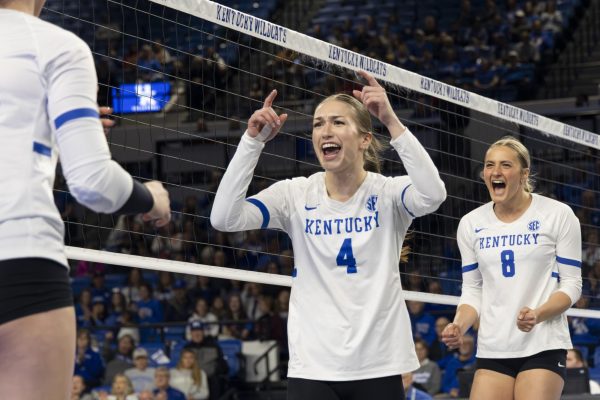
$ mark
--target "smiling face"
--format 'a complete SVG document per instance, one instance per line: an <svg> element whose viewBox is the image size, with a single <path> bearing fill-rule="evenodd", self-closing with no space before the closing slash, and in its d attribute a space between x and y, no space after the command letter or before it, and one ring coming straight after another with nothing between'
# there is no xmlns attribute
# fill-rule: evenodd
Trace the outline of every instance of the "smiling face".
<svg viewBox="0 0 600 400"><path fill-rule="evenodd" d="M506 146L492 146L487 152L484 163L483 178L492 200L497 205L515 205L517 202L526 197L526 184L529 174L529 169L523 166L516 151Z"/></svg>
<svg viewBox="0 0 600 400"><path fill-rule="evenodd" d="M372 135L368 132L361 132L355 111L349 104L335 99L328 99L319 105L315 111L313 122L312 140L315 152L322 167L329 172L359 171L363 169L364 161L364 153L370 145Z"/></svg>

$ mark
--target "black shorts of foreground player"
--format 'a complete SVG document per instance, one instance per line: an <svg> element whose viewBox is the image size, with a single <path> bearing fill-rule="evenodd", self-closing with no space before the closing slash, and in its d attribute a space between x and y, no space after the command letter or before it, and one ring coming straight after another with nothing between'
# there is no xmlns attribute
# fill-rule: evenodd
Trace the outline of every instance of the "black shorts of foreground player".
<svg viewBox="0 0 600 400"><path fill-rule="evenodd" d="M0 0L0 186L2 190L0 197L0 372L0 398L26 400L70 398L75 352L75 315L63 240L65 227L54 202L52 189L58 157L71 192L77 201L97 212L130 214L143 213L146 220L156 220L157 225L167 224L170 217L168 194L159 182L138 183L111 159L96 101L97 83L91 51L84 42L72 34L37 18L45 1L41 0Z"/></svg>
<svg viewBox="0 0 600 400"><path fill-rule="evenodd" d="M450 347L459 346L464 333L479 319L477 358L477 368L471 392L471 399L499 400L514 399L551 400L560 398L564 383L566 350L572 348L565 311L578 300L581 294L581 234L579 221L568 206L552 199L534 193L530 175L530 157L527 148L514 137L505 137L492 144L485 155L482 177L489 191L491 201L467 214L460 221L457 237L462 259L463 283L461 299L453 323L448 324L442 334L442 340Z"/></svg>
<svg viewBox="0 0 600 400"><path fill-rule="evenodd" d="M295 257L288 323L289 352L290 356L288 377L297 379L288 389L289 400L305 399L303 389L310 389L311 398L354 399L359 391L331 392L332 383L359 383L392 376L389 394L372 393L382 400L403 398L401 374L419 368L400 281L399 261L406 232L413 219L436 210L445 198L446 192L437 170L427 152L393 112L384 88L369 74L361 72L367 83L361 91L328 97L319 104L314 112L312 135L314 150L324 171L308 176L279 181L251 198L245 197L253 172L265 143L277 135L287 119L287 114L277 115L272 107L277 91L271 92L260 109L251 116L247 129L217 191L211 214L211 222L216 229L230 231L270 228L283 229L291 238ZM382 147L373 134L371 115L379 119L392 136L391 143L401 158L409 176L387 177L379 174L378 150Z"/></svg>

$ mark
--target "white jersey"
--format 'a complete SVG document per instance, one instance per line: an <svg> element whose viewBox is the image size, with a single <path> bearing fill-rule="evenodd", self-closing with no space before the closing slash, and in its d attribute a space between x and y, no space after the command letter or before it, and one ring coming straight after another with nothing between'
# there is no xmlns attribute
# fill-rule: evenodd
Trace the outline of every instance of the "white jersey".
<svg viewBox="0 0 600 400"><path fill-rule="evenodd" d="M290 358L288 376L298 378L337 381L366 379L400 374L417 369L419 365L414 349L409 318L402 292L399 270L399 258L404 237L413 218L434 211L445 198L445 188L429 156L409 131L392 142L399 153L410 176L390 177L370 173L351 199L345 202L333 201L327 194L323 172L278 182L244 202L244 197L263 144L244 135L217 192L210 220L217 229L228 230L255 229L259 227L284 229L292 239L295 262L288 320L288 330Z"/></svg>
<svg viewBox="0 0 600 400"><path fill-rule="evenodd" d="M99 119L96 101L97 81L91 52L85 43L71 33L30 15L18 11L0 8L0 189L0 260L27 257L43 257L67 265L63 247L63 223L54 204L52 189L59 149L62 168L72 193L79 202L97 211L110 212L118 210L130 196L133 186L132 178L112 161Z"/></svg>
<svg viewBox="0 0 600 400"><path fill-rule="evenodd" d="M510 358L525 357L547 350L572 348L566 315L562 314L538 324L528 334L519 330L516 321L520 309L526 306L534 309L545 303L554 292L561 291L568 295L572 303L576 302L581 293L581 235L579 221L568 206L558 201L532 193L532 202L524 214L515 221L508 223L500 221L495 215L492 201L472 211L461 219L457 234L457 238L462 258L463 286L460 304L467 304L475 308L480 316L477 356L481 358Z"/></svg>

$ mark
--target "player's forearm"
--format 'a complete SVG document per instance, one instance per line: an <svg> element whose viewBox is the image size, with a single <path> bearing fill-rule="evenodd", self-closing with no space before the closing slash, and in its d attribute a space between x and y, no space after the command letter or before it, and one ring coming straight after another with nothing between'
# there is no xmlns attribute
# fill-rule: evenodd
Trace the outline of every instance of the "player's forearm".
<svg viewBox="0 0 600 400"><path fill-rule="evenodd" d="M461 334L465 334L477 320L479 317L477 312L475 308L467 304L460 304L457 309L453 323L459 327Z"/></svg>
<svg viewBox="0 0 600 400"><path fill-rule="evenodd" d="M223 231L229 231L247 229L253 229L247 225L243 219L244 210L248 208L245 199L248 188L253 176L253 173L265 143L263 143L244 134L241 139L238 148L227 169L218 187L213 204L210 217L211 223L214 228Z"/></svg>
<svg viewBox="0 0 600 400"><path fill-rule="evenodd" d="M421 194L421 202L428 211L432 211L438 207L446 198L446 192L444 184L439 175L438 171L428 153L413 134L406 128L404 133L390 142L398 153L417 192Z"/></svg>
<svg viewBox="0 0 600 400"><path fill-rule="evenodd" d="M547 301L535 310L536 315L537 323L539 323L552 318L563 313L571 307L571 298L566 294L560 291L556 291L558 292L553 293Z"/></svg>
<svg viewBox="0 0 600 400"><path fill-rule="evenodd" d="M396 117L394 115L395 119L394 117L390 122L386 123L384 122L385 125L389 132L391 137L392 137L392 140L395 139L403 134L404 134L407 129L405 125Z"/></svg>

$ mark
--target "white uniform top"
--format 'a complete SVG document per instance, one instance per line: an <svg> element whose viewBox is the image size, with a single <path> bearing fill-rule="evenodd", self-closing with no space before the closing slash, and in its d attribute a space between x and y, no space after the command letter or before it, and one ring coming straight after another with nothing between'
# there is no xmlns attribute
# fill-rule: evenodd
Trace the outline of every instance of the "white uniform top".
<svg viewBox="0 0 600 400"><path fill-rule="evenodd" d="M54 204L52 189L59 149L62 168L72 193L79 202L99 212L112 212L118 210L131 195L133 184L131 177L111 159L99 119L96 100L97 80L92 57L88 46L73 34L30 15L12 10L0 8L0 189L0 260L27 257L43 257L67 265L63 242L63 223Z"/></svg>
<svg viewBox="0 0 600 400"><path fill-rule="evenodd" d="M460 304L467 304L475 308L480 316L477 356L481 358L512 358L525 357L547 350L572 348L566 315L562 314L536 325L531 332L526 333L519 330L515 322L520 309L526 306L534 309L546 302L555 291L563 291L575 304L581 293L581 235L579 221L568 206L550 198L532 194L532 202L524 214L518 219L510 223L501 222L495 215L492 201L472 211L461 219L457 234L457 238L462 258L463 284Z"/></svg>
<svg viewBox="0 0 600 400"><path fill-rule="evenodd" d="M409 318L402 293L399 271L399 258L404 237L413 218L434 211L445 198L444 186L432 161L415 137L408 131L391 142L401 157L410 176L390 177L370 173L352 198L345 202L334 201L327 195L323 172L278 182L244 202L245 195L255 166L264 144L244 135L218 189L211 215L211 222L217 229L229 231L263 228L284 229L291 237L295 259L288 323L288 331L290 356L288 377L336 381L367 379L401 374L420 367L414 349Z"/></svg>

